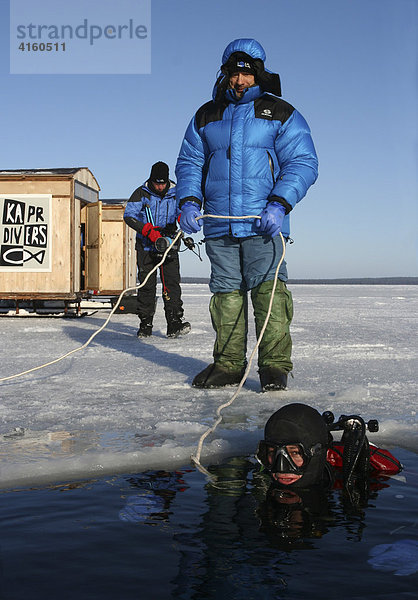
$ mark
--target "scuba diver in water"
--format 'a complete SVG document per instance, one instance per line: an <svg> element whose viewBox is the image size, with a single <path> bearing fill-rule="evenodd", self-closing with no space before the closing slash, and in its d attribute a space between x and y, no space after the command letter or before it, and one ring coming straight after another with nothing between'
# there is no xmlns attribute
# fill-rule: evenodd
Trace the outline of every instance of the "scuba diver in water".
<svg viewBox="0 0 418 600"><path fill-rule="evenodd" d="M175 539L176 545L180 550L179 573L173 581L176 598L241 598L247 595L269 599L285 597L288 583L301 589L295 582L295 572L301 572L297 564L318 565L318 558L308 558L298 552L320 548L322 552L338 543L335 536L330 546L318 544L318 540L333 530L343 539L345 530L347 540L360 541L366 524L362 508L349 509L349 495L346 503L341 500L346 491L335 487L343 470L338 465L342 448L347 444L347 456L356 461L352 476L347 470L347 484L358 485L354 480L366 466L359 455L366 446L361 417L342 417L335 423L331 413L322 415L312 407L302 404L291 404L281 408L270 417L265 427L264 439L259 443L256 457L263 467L260 472L250 457L235 456L207 468L210 476L206 486L204 509L199 514L198 524L177 533ZM344 443L332 441L330 430L343 431ZM370 498L376 497L378 488L371 487ZM298 597L308 597L301 592ZM296 556L290 553L297 550Z"/></svg>
<svg viewBox="0 0 418 600"><path fill-rule="evenodd" d="M365 432L377 432L379 427L377 420L371 420L367 423L358 415L342 416L335 422L333 412L327 411L321 415L316 409L302 403L294 403L285 406L274 413L266 423L264 440L259 442L256 457L258 461L270 474L274 482L279 486L291 489L305 488L315 485L331 487L335 477L334 467L342 467L343 487L350 488L361 478L367 478L372 474L391 475L397 473L402 469L402 465L389 451L380 449L369 442ZM334 442L331 431L343 431L340 441Z"/></svg>
<svg viewBox="0 0 418 600"><path fill-rule="evenodd" d="M274 413L266 423L264 440L259 442L256 458L271 477L271 484L266 493L265 498L260 504L257 511L260 522L260 528L275 544L280 538L282 544L286 541L291 545L302 538L321 537L327 531L330 518L330 512L328 504L328 492L334 483L334 472L326 460L329 441L328 428L320 413L310 406L296 403L285 406Z"/></svg>
<svg viewBox="0 0 418 600"><path fill-rule="evenodd" d="M345 510L354 513L366 507L371 494L384 486L382 477L399 472L403 466L388 451L379 449L368 442L366 431L378 431L378 422L372 419L366 424L362 418L356 415L347 416L343 415L334 423L334 415L329 410L322 415L315 409L305 404L295 403L284 406L273 414L266 423L264 439L259 442L256 457L258 461L271 477L271 484L259 512L265 532L274 525L282 537L295 538L313 535L317 537L324 533L330 518L328 492L332 489L342 489L342 500ZM343 431L341 441L334 442L330 431Z"/></svg>
<svg viewBox="0 0 418 600"><path fill-rule="evenodd" d="M265 427L265 439L259 442L256 458L270 473L275 483L279 486L290 489L305 488L315 485L329 486L333 480L332 472L326 460L329 438L327 425L318 411L311 407L306 405L296 403L285 406L274 413L268 420Z"/></svg>

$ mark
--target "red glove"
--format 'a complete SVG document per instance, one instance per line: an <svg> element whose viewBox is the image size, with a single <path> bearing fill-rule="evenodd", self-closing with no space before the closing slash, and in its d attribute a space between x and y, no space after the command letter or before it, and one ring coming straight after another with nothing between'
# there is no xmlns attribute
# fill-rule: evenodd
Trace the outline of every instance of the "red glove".
<svg viewBox="0 0 418 600"><path fill-rule="evenodd" d="M149 240L154 244L156 240L162 236L158 228L154 226L149 222L147 222L142 229L141 233L144 237L148 237Z"/></svg>

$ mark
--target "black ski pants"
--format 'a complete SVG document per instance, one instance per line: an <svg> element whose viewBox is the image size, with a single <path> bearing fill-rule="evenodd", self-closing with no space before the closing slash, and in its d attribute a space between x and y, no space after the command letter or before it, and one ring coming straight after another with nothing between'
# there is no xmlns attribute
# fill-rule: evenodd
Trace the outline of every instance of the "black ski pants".
<svg viewBox="0 0 418 600"><path fill-rule="evenodd" d="M183 318L183 304L181 298L180 275L179 257L177 251L170 252L164 263L159 267L161 283L162 283L162 295L167 323ZM156 307L157 270L149 278L145 286L138 289L137 296L137 313L140 319L149 319L152 321ZM146 251L139 242L137 244L137 257L138 275L139 283L143 283L146 277L149 273L161 260L162 256L152 251Z"/></svg>

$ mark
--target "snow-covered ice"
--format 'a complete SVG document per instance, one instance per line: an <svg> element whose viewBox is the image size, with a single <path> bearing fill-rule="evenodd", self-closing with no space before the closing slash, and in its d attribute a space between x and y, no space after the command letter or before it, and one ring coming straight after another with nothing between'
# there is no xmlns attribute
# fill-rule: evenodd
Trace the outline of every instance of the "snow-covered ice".
<svg viewBox="0 0 418 600"><path fill-rule="evenodd" d="M214 336L208 310L210 293L206 284L183 284L185 316L192 324L192 333L182 338L167 340L161 299L158 304L153 337L141 341L136 338L137 316L130 314L114 315L106 329L99 334L87 348L56 364L16 379L0 383L0 440L1 486L5 487L119 472L137 472L152 468L168 468L188 464L200 436L214 421L217 407L231 397L236 388L204 391L191 388L192 377L211 361ZM379 420L380 432L370 436L371 441L389 447L398 446L418 452L417 401L417 342L418 287L405 285L292 285L295 313L292 330L294 345L294 376L285 392L260 393L256 363L252 368L244 388L232 406L224 410L224 421L203 446L202 463L206 464L230 455L251 454L260 438L265 421L272 412L286 403L299 401L314 405L319 411L332 410L336 416L354 413ZM2 357L0 377L6 377L52 360L81 345L102 325L111 310L101 310L80 319L0 317ZM249 355L256 342L252 323L249 338Z"/></svg>

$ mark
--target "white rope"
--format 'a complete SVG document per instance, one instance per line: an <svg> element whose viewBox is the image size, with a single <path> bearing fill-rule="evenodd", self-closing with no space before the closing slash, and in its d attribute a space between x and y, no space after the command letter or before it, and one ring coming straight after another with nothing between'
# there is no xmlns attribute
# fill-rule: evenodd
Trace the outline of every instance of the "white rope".
<svg viewBox="0 0 418 600"><path fill-rule="evenodd" d="M216 412L217 419L213 426L203 433L199 440L196 453L190 457L199 470L213 480L214 476L201 464L200 460L203 443L207 436L215 431L217 427L222 421L222 411L234 402L241 390L247 378L256 352L260 344L269 320L272 308L279 270L285 255L285 243L282 234L280 233L283 248L282 255L277 266L275 273L270 301L265 321L261 330L255 346L250 356L246 370L242 378L236 391L229 401L219 406ZM119 296L117 301L103 325L91 335L85 343L54 360L11 376L0 378L0 382L11 380L57 363L71 355L87 347L99 333L105 329L120 303L122 298L127 292L136 290L142 287L148 280L152 273L158 269L164 262L170 250L183 232L180 230L174 238L164 253L160 262L151 270L142 283L136 286L124 289ZM222 219L259 219L260 215L232 216L228 216L207 214L196 217L196 220L208 217Z"/></svg>
<svg viewBox="0 0 418 600"><path fill-rule="evenodd" d="M219 406L216 412L217 419L214 424L203 433L199 440L195 454L191 455L191 459L198 469L212 480L217 479L201 464L200 459L204 440L212 433L213 433L221 422L223 418L221 413L226 408L232 405L240 392L249 374L254 357L260 344L270 317L274 300L274 295L277 284L278 276L280 268L285 256L285 243L281 232L280 236L282 243L282 254L277 266L274 277L272 290L269 305L267 312L265 321L261 330L255 346L250 356L246 370L241 380L237 389L229 401ZM235 218L239 219L250 218L260 218L259 215L240 217L225 217L214 215L204 215L198 218L210 217L215 218Z"/></svg>
<svg viewBox="0 0 418 600"><path fill-rule="evenodd" d="M105 322L98 330L94 332L84 344L70 351L56 359L49 362L17 374L6 377L0 378L0 382L2 382L16 378L41 369L59 362L69 356L87 347L98 334L106 327L119 305L123 296L128 292L136 290L142 287L148 280L152 273L158 269L164 262L170 250L182 233L180 229L179 231L170 244L164 253L161 260L149 273L141 284L133 287L127 288L121 292L117 301Z"/></svg>
<svg viewBox="0 0 418 600"><path fill-rule="evenodd" d="M221 219L227 219L229 220L236 219L242 220L247 219L261 219L260 215L256 215L236 216L228 216L220 215L207 214L196 217L196 221L201 220L199 219L210 217L210 218Z"/></svg>
<svg viewBox="0 0 418 600"><path fill-rule="evenodd" d="M118 300L109 315L104 324L95 332L91 336L84 344L70 351L54 360L11 376L4 377L0 378L0 383L6 381L14 379L49 366L57 363L71 355L87 347L100 332L105 329L120 303L122 298L127 292L137 290L143 286L147 282L149 278L164 262L170 250L182 234L180 229L163 255L161 260L150 272L142 283L136 286L124 289L119 296ZM200 219L205 217L220 218L242 219L251 218L260 218L259 215L240 217L232 217L213 215L202 215L196 219Z"/></svg>

